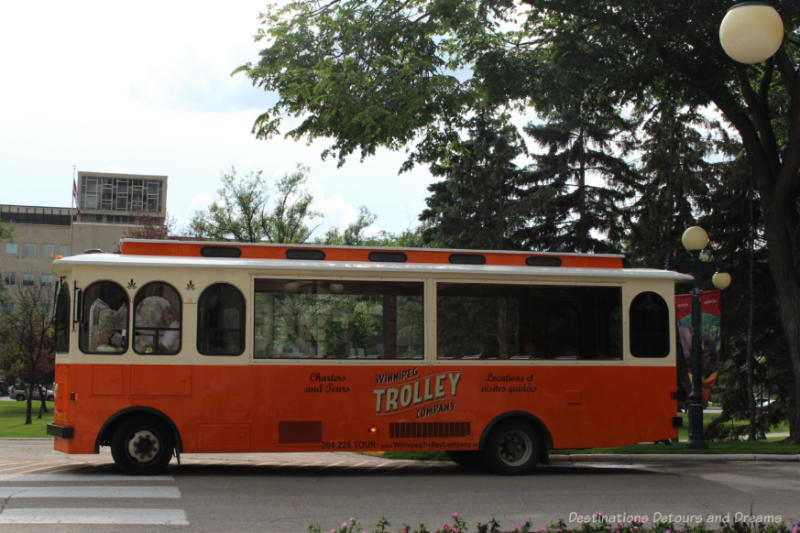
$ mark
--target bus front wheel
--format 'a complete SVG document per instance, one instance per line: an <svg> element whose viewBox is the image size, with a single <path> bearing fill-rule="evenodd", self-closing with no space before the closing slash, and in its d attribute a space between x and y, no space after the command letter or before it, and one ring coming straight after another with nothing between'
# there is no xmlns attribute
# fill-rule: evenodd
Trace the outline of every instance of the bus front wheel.
<svg viewBox="0 0 800 533"><path fill-rule="evenodd" d="M112 456L117 467L124 473L130 475L153 475L161 472L171 460L173 447L172 440L168 430L163 423L152 417L135 417L123 422L114 432L111 444Z"/></svg>
<svg viewBox="0 0 800 533"><path fill-rule="evenodd" d="M488 438L483 452L484 463L487 469L494 473L508 475L516 475L530 473L535 467L541 458L542 446L540 437L531 425L523 421L517 420L509 420L500 423L493 429Z"/></svg>

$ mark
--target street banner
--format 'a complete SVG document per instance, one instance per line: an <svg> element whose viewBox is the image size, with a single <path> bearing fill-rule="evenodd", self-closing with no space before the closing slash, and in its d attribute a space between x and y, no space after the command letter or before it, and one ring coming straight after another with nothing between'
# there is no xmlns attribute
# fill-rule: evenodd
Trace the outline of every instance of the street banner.
<svg viewBox="0 0 800 533"><path fill-rule="evenodd" d="M721 290L711 290L701 293L701 328L702 350L702 372L703 378L702 399L704 406L707 402L718 376L721 357L721 336L720 332L721 316ZM692 379L691 366L692 332L692 296L688 294L675 295L676 318L681 350L688 367L690 383Z"/></svg>

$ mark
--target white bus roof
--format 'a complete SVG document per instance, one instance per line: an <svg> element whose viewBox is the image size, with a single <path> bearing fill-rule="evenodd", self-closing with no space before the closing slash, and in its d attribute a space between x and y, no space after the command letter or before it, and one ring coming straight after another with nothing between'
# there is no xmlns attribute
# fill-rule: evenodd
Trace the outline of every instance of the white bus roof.
<svg viewBox="0 0 800 533"><path fill-rule="evenodd" d="M261 259L191 257L181 256L159 256L104 254L95 253L71 256L54 260L53 272L60 275L67 273L74 267L111 267L134 268L152 267L159 268L204 268L230 270L269 271L274 274L285 272L288 278L298 271L334 274L339 273L355 274L360 272L373 275L381 273L424 274L460 274L468 276L519 276L541 278L623 279L653 279L672 280L676 282L689 281L693 278L689 275L666 270L630 268L583 268L493 265L473 265L418 263L391 263L347 261Z"/></svg>

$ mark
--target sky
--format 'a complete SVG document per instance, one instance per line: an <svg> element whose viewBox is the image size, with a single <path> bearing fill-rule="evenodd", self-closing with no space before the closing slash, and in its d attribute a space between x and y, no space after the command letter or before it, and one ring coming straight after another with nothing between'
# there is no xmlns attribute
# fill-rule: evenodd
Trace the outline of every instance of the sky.
<svg viewBox="0 0 800 533"><path fill-rule="evenodd" d="M321 160L320 154L328 144L323 139L310 145L280 137L258 141L250 131L257 116L275 102L276 97L252 86L244 75L230 76L239 65L256 59L261 46L252 39L259 26L258 14L266 5L266 0L207 1L164 0L131 2L76 0L70 2L45 0L34 2L3 2L0 11L0 176L3 184L0 204L69 207L71 200L73 170L158 175L168 175L167 211L180 231L194 214L217 198L221 174L234 166L240 175L259 169L270 183L302 164L310 168L308 189L314 198L313 208L325 215L312 237L322 237L327 227L343 228L357 218L359 206L365 206L378 217L370 232L381 230L397 233L416 226L432 178L425 167L398 174L406 153L383 151L360 162L358 153L339 169L335 159Z"/></svg>

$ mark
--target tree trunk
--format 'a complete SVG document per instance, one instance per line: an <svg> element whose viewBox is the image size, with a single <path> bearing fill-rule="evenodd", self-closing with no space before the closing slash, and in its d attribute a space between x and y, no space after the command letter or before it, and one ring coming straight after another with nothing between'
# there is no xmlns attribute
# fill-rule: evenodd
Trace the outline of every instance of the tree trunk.
<svg viewBox="0 0 800 533"><path fill-rule="evenodd" d="M26 419L25 424L28 425L32 424L32 397L33 385L29 384L26 388Z"/></svg>
<svg viewBox="0 0 800 533"><path fill-rule="evenodd" d="M787 212L785 206L786 198L777 198L772 202L766 202L762 194L765 219L765 229L769 250L769 265L776 291L780 317L787 342L788 355L792 369L792 396L789 400L789 416L790 438L792 442L800 444L800 283L795 272L791 237L787 229L787 221L792 219Z"/></svg>

